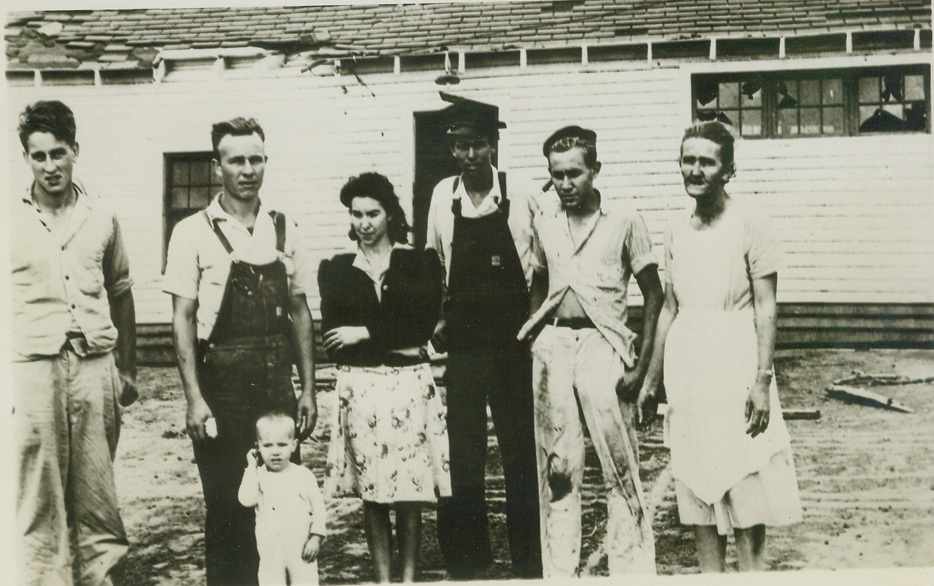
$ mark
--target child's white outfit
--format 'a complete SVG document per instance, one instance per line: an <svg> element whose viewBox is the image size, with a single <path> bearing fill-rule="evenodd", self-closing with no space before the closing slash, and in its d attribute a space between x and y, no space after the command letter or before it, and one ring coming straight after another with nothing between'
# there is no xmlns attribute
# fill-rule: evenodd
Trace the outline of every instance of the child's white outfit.
<svg viewBox="0 0 934 586"><path fill-rule="evenodd" d="M259 582L261 586L319 584L317 562L305 562L302 558L302 552L309 535L316 534L324 537L326 512L324 501L314 474L306 467L290 463L280 472L269 472L265 466L246 468L238 494L239 500L244 507L256 507L256 540L260 561L258 575Z"/></svg>

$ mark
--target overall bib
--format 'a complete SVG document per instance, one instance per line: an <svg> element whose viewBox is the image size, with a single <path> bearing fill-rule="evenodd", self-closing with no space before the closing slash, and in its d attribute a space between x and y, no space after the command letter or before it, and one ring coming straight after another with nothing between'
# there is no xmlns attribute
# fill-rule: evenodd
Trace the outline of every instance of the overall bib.
<svg viewBox="0 0 934 586"><path fill-rule="evenodd" d="M205 535L207 585L257 584L258 558L254 528L255 510L239 505L237 494L246 463L246 453L255 445L255 423L260 414L272 409L281 409L295 417L297 402L291 378L292 360L290 347L289 290L286 268L281 259L265 265L254 265L236 260L231 245L215 221L212 226L216 235L231 257L231 266L216 323L208 341L202 342L198 370L199 382L204 398L216 418L218 435L193 444L202 484L206 508ZM276 249L282 253L285 241L285 216L271 212L276 228ZM291 460L298 462L298 449Z"/></svg>
<svg viewBox="0 0 934 586"><path fill-rule="evenodd" d="M509 203L504 190L499 212L479 218L464 218L459 197L453 200L454 221L448 294L444 309L449 355L445 376L447 391L447 420L450 450L452 498L439 501L438 518L439 542L451 577L469 577L493 563L485 497L485 470L487 439L487 401L491 412L502 459L506 496L506 520L515 577L541 577L538 496L531 384L531 361L527 345L516 340L517 332L528 316L529 296L522 266L508 225Z"/></svg>

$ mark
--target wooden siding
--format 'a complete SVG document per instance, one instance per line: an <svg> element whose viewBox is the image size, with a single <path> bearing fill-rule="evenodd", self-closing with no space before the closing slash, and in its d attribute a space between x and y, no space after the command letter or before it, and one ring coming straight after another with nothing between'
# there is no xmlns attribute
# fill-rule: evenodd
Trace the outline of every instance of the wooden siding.
<svg viewBox="0 0 934 586"><path fill-rule="evenodd" d="M389 175L410 211L413 150L413 112L444 108L436 92L441 89L497 105L508 125L500 145L501 167L509 172L510 191L537 189L547 179L540 142L557 127L574 123L596 129L603 168L597 185L609 199L628 199L644 214L660 258L666 218L688 206L675 162L682 130L690 121L690 76L700 65L631 63L561 64L467 70L459 86L441 88L433 83L438 72L361 75L362 84L352 76L320 78L291 69L247 78L242 67L229 77L212 70L170 70L162 84L28 87L7 85L11 187L18 191L29 180L13 129L22 106L37 99L62 99L75 110L82 149L77 174L88 186L113 201L123 224L133 270L139 323L168 323L171 302L160 290L162 262L163 153L209 150L210 123L236 115L257 116L267 132L269 161L263 200L293 215L306 229L305 244L312 264L345 248L348 221L336 195L347 176L373 169ZM742 141L737 148L738 175L730 185L731 193L766 208L774 218L787 253L778 296L783 304L926 304L934 302L934 141L930 134L887 136ZM874 58L861 56L827 59L827 67L872 66ZM318 318L313 271L308 287L310 306Z"/></svg>

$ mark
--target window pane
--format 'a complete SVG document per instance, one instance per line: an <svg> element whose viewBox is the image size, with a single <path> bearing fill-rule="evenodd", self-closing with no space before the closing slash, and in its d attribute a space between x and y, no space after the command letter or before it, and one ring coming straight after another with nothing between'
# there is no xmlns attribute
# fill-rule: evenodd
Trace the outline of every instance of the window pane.
<svg viewBox="0 0 934 586"><path fill-rule="evenodd" d="M172 189L171 198L171 207L174 209L180 209L188 207L188 189L184 187L177 187Z"/></svg>
<svg viewBox="0 0 934 586"><path fill-rule="evenodd" d="M176 186L184 186L189 184L189 163L181 161L171 162L172 175L172 184Z"/></svg>
<svg viewBox="0 0 934 586"><path fill-rule="evenodd" d="M907 75L905 78L905 96L906 100L922 100L925 98L924 85L924 77L920 75Z"/></svg>
<svg viewBox="0 0 934 586"><path fill-rule="evenodd" d="M800 112L800 133L806 135L815 135L820 134L820 108L802 108Z"/></svg>
<svg viewBox="0 0 934 586"><path fill-rule="evenodd" d="M190 200L190 207L199 209L202 208L206 208L210 201L210 189L207 187L195 187L191 189Z"/></svg>
<svg viewBox="0 0 934 586"><path fill-rule="evenodd" d="M783 136L795 135L798 134L797 117L797 109L783 109L778 111L778 117L777 134Z"/></svg>
<svg viewBox="0 0 934 586"><path fill-rule="evenodd" d="M747 82L742 84L741 83L742 105L743 108L757 108L761 107L762 90L761 85L757 82Z"/></svg>
<svg viewBox="0 0 934 586"><path fill-rule="evenodd" d="M922 131L926 130L927 123L926 119L927 113L927 106L926 101L920 100L912 103L908 108L906 112L906 130L917 131Z"/></svg>
<svg viewBox="0 0 934 586"><path fill-rule="evenodd" d="M904 107L900 104L887 104L883 105L883 111L890 113L894 116L900 119L904 120Z"/></svg>
<svg viewBox="0 0 934 586"><path fill-rule="evenodd" d="M738 123L739 119L739 112L735 110L729 111L722 111L718 113L716 119L723 123L728 124L734 126Z"/></svg>
<svg viewBox="0 0 934 586"><path fill-rule="evenodd" d="M721 83L719 86L719 103L721 108L735 108L739 106L739 83Z"/></svg>
<svg viewBox="0 0 934 586"><path fill-rule="evenodd" d="M742 119L741 136L762 136L761 118L762 120L761 110L743 110L742 115Z"/></svg>
<svg viewBox="0 0 934 586"><path fill-rule="evenodd" d="M841 107L823 108L823 123L822 134L842 134L844 130L844 123L843 108Z"/></svg>
<svg viewBox="0 0 934 586"><path fill-rule="evenodd" d="M843 100L842 81L841 79L825 79L823 82L823 104L842 104Z"/></svg>
<svg viewBox="0 0 934 586"><path fill-rule="evenodd" d="M802 105L819 105L821 96L820 87L820 81L815 79L816 80L804 80L800 81L799 100Z"/></svg>
<svg viewBox="0 0 934 586"><path fill-rule="evenodd" d="M191 164L191 185L209 185L210 181L210 162L202 160L200 161L193 161Z"/></svg>
<svg viewBox="0 0 934 586"><path fill-rule="evenodd" d="M785 82L778 82L776 89L778 102L776 106L780 109L795 108L799 103L797 98L798 94L798 84L796 80L793 80Z"/></svg>
<svg viewBox="0 0 934 586"><path fill-rule="evenodd" d="M859 103L878 103L880 100L880 77L864 77L859 79Z"/></svg>

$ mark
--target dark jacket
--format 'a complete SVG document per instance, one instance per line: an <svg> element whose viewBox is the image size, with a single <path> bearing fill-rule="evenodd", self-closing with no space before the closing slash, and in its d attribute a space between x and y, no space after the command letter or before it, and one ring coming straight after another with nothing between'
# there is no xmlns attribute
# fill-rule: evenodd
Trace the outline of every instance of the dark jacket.
<svg viewBox="0 0 934 586"><path fill-rule="evenodd" d="M373 282L365 272L353 266L355 253L340 254L321 263L318 274L318 284L321 297L322 333L341 326L363 326L367 328L371 339L329 354L337 364L358 366L384 364L389 350L425 346L431 337L440 315L444 272L436 252L431 249L422 251L398 248L391 252L389 269L384 277L381 300L377 299Z"/></svg>

